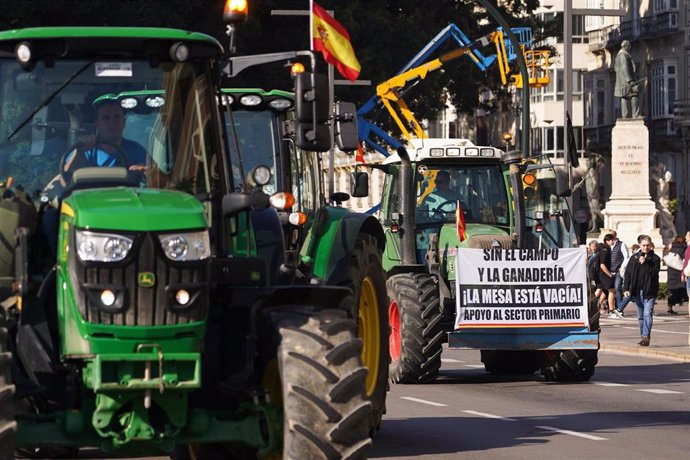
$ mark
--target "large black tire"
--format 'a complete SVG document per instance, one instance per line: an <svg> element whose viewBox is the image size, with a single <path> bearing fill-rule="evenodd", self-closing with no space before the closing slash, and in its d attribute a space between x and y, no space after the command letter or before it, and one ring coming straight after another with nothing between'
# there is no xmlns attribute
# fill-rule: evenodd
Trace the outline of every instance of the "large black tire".
<svg viewBox="0 0 690 460"><path fill-rule="evenodd" d="M389 334L386 308L387 302L385 273L381 264L382 254L374 237L365 233L360 233L353 250L343 267L338 270L329 284L333 284L350 288L354 293L343 301L353 308L353 315L357 323L357 335L363 340L362 363L368 370L366 381L366 393L372 405L372 411L368 426L370 433L379 428L382 417L386 410L386 396L388 388L388 367L390 360L388 349L388 338Z"/></svg>
<svg viewBox="0 0 690 460"><path fill-rule="evenodd" d="M441 327L442 315L437 283L430 274L400 274L390 277L387 283L389 300L389 321L391 329L390 344L391 364L389 370L390 377L393 382L415 384L432 382L437 378L441 364L442 345L444 332Z"/></svg>
<svg viewBox="0 0 690 460"><path fill-rule="evenodd" d="M367 372L360 360L361 340L355 336L355 322L339 310L324 310L311 313L294 313L278 316L278 330L281 340L278 350L278 363L281 379L284 423L283 438L283 459L352 459L365 458L371 445L367 423L371 416L372 407L365 394L364 385Z"/></svg>
<svg viewBox="0 0 690 460"><path fill-rule="evenodd" d="M0 312L0 460L10 459L14 458L13 440L17 427L14 417L14 403L13 398L15 389L11 379L11 370L12 360L8 345L9 339L5 321L4 312Z"/></svg>
<svg viewBox="0 0 690 460"><path fill-rule="evenodd" d="M481 350L481 360L484 364L486 371L493 374L502 375L515 375L532 374L541 368L542 357L542 353L535 350Z"/></svg>
<svg viewBox="0 0 690 460"><path fill-rule="evenodd" d="M588 381L593 375L595 371L595 367L598 362L598 350L556 350L554 351L546 351L541 371L547 381L574 382Z"/></svg>

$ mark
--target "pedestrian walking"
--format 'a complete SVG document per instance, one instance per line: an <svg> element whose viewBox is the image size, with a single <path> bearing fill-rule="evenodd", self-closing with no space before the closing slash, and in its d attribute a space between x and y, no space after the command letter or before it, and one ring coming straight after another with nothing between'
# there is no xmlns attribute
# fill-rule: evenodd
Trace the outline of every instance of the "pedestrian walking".
<svg viewBox="0 0 690 460"><path fill-rule="evenodd" d="M626 244L622 240L618 239L616 230L609 233L613 236L611 247L611 271L614 276L614 284L615 306L621 303L623 296L622 283L623 285L623 272L629 258L629 252Z"/></svg>
<svg viewBox="0 0 690 460"><path fill-rule="evenodd" d="M631 257L626 268L624 282L624 297L630 297L636 303L641 339L639 343L642 346L649 346L653 321L654 306L659 287L659 276L661 261L652 249L653 245L650 236L642 235L638 238L640 242L640 251Z"/></svg>
<svg viewBox="0 0 690 460"><path fill-rule="evenodd" d="M612 272L612 247L614 238L612 234L610 233L605 235L604 240L604 244L600 246L599 252L598 254L600 266L599 278L603 292L606 296L607 300L607 304L606 313L612 314L616 305L615 301L614 276Z"/></svg>
<svg viewBox="0 0 690 460"><path fill-rule="evenodd" d="M669 291L668 304L668 314L673 315L679 314L673 309L687 299L686 282L680 278L684 263L683 259L687 249L686 237L678 234L671 242L668 247L668 252L664 257L664 261L667 266L667 286Z"/></svg>
<svg viewBox="0 0 690 460"><path fill-rule="evenodd" d="M620 302L619 302L611 315L609 315L609 318L624 318L624 311L626 307L630 302L631 298L624 295L623 296ZM640 250L640 246L637 242L630 247L630 255L632 256ZM628 258L626 264L621 267L620 272L621 275L624 279L626 269L630 258ZM637 240L639 241L645 235L639 235Z"/></svg>

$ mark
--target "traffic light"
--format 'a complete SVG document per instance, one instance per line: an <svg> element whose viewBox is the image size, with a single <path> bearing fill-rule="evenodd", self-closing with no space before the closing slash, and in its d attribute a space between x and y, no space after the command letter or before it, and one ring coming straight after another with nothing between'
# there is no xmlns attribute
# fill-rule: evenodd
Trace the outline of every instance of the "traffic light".
<svg viewBox="0 0 690 460"><path fill-rule="evenodd" d="M522 173L523 195L526 200L531 200L536 196L537 190L537 178L534 170ZM526 166L532 164L536 164L536 162L532 160L524 160L523 163L523 171L525 170Z"/></svg>
<svg viewBox="0 0 690 460"><path fill-rule="evenodd" d="M306 150L321 152L328 151L331 147L330 131L327 123L330 117L330 100L328 79L325 75L308 72L294 74L295 88L296 142L297 146Z"/></svg>

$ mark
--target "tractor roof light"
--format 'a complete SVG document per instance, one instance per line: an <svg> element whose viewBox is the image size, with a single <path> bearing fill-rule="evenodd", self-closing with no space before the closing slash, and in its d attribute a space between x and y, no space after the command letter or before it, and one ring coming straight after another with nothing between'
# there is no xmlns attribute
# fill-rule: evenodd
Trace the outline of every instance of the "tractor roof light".
<svg viewBox="0 0 690 460"><path fill-rule="evenodd" d="M136 98L132 97L126 97L126 98L121 99L120 104L124 109L129 110L133 109L138 106L138 101Z"/></svg>
<svg viewBox="0 0 690 460"><path fill-rule="evenodd" d="M292 107L293 104L291 100L282 98L277 98L279 99L274 99L269 102L269 106L275 110L279 111L283 111L288 109Z"/></svg>
<svg viewBox="0 0 690 460"><path fill-rule="evenodd" d="M187 45L181 42L175 42L170 48L170 56L173 61L178 62L184 62L188 59L190 54Z"/></svg>
<svg viewBox="0 0 690 460"><path fill-rule="evenodd" d="M263 99L259 95L253 94L249 94L242 96L240 99L240 103L244 106L250 107L254 107L259 105L261 104Z"/></svg>
<svg viewBox="0 0 690 460"><path fill-rule="evenodd" d="M25 69L30 68L32 60L32 50L31 46L29 42L23 41L18 44L15 48L15 56L21 67Z"/></svg>
<svg viewBox="0 0 690 460"><path fill-rule="evenodd" d="M295 198L293 194L288 192L279 192L270 196L269 201L273 207L279 210L286 210L291 208L295 203Z"/></svg>
<svg viewBox="0 0 690 460"><path fill-rule="evenodd" d="M162 107L165 103L165 101L164 97L160 96L150 96L146 98L145 103L147 107L154 108L158 108Z"/></svg>
<svg viewBox="0 0 690 460"><path fill-rule="evenodd" d="M226 0L224 7L223 15L223 19L226 24L238 24L242 23L246 21L248 16L248 4L247 0Z"/></svg>

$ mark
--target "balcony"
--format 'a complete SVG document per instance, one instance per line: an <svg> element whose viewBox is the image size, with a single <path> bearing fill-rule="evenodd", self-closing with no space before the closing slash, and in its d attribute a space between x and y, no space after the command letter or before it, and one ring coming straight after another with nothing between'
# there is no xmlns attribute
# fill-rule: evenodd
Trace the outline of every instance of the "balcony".
<svg viewBox="0 0 690 460"><path fill-rule="evenodd" d="M605 49L619 43L621 39L620 36L620 28L616 25L610 25L603 28L588 32L589 50L593 52Z"/></svg>
<svg viewBox="0 0 690 460"><path fill-rule="evenodd" d="M656 18L655 31L659 34L670 33L678 31L678 12L665 12L657 15Z"/></svg>
<svg viewBox="0 0 690 460"><path fill-rule="evenodd" d="M634 25L632 19L627 21L622 21L620 24L620 40L627 40L631 41L635 38L634 29Z"/></svg>
<svg viewBox="0 0 690 460"><path fill-rule="evenodd" d="M649 38L653 36L655 32L655 16L648 16L640 19L640 36L644 38Z"/></svg>
<svg viewBox="0 0 690 460"><path fill-rule="evenodd" d="M682 127L680 128L690 129L690 99L686 99L684 100L676 100L674 103L674 123L676 127Z"/></svg>

